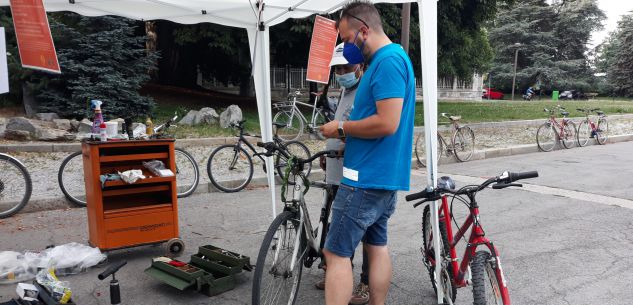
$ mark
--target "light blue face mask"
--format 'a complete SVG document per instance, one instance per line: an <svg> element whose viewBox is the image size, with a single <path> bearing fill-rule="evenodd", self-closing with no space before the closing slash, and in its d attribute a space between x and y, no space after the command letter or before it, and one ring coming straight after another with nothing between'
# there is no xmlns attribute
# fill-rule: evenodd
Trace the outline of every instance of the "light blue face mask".
<svg viewBox="0 0 633 305"><path fill-rule="evenodd" d="M348 89L354 86L359 82L359 78L356 77L356 71L354 71L342 75L336 74L335 73L335 78L338 83L343 87L347 89Z"/></svg>

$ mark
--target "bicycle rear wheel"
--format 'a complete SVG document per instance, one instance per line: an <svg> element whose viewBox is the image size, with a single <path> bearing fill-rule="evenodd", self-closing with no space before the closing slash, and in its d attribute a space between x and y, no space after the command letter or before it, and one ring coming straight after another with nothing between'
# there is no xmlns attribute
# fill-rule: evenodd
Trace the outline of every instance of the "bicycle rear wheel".
<svg viewBox="0 0 633 305"><path fill-rule="evenodd" d="M207 172L212 183L216 188L224 192L236 192L241 190L249 184L252 178L253 172L253 164L251 156L242 148L237 145L226 144L216 148L210 155L207 165Z"/></svg>
<svg viewBox="0 0 633 305"><path fill-rule="evenodd" d="M608 139L609 134L608 131L608 123L607 119L603 117L598 120L598 124L596 128L597 128L596 135L597 142L602 145L606 143Z"/></svg>
<svg viewBox="0 0 633 305"><path fill-rule="evenodd" d="M552 151L556 145L558 141L558 137L554 128L550 122L546 122L538 128L536 138L538 147L541 151L548 152Z"/></svg>
<svg viewBox="0 0 633 305"><path fill-rule="evenodd" d="M439 226L441 235L440 244L442 251L441 255L445 263L442 267L442 277L439 282L442 286L444 293L444 303L452 304L456 300L457 287L452 284L451 277L453 273L451 264L450 263L450 249L448 241L448 237L445 222L440 219ZM422 225L423 243L423 259L427 267L433 288L437 292L437 288L435 282L435 269L437 265L435 261L435 253L430 209L430 205L426 205L424 209Z"/></svg>
<svg viewBox="0 0 633 305"><path fill-rule="evenodd" d="M78 206L83 207L87 205L84 176L83 165L82 152L78 151L71 154L64 159L61 164L58 173L58 183L63 194L70 202Z"/></svg>
<svg viewBox="0 0 633 305"><path fill-rule="evenodd" d="M315 112L314 123L312 127L312 133L320 140L324 140L326 139L320 131L320 126L321 126L328 122L328 121L324 115L322 114L321 110L317 109Z"/></svg>
<svg viewBox="0 0 633 305"><path fill-rule="evenodd" d="M497 270L496 262L492 260L490 253L483 251L478 251L475 256L471 264L473 292L474 305L487 305L489 304L504 305L503 298L504 292L507 296L507 292L502 284L503 279L501 274L502 270Z"/></svg>
<svg viewBox="0 0 633 305"><path fill-rule="evenodd" d="M589 142L592 137L593 132L588 120L582 120L578 127L577 138L579 146L582 147L586 146Z"/></svg>
<svg viewBox="0 0 633 305"><path fill-rule="evenodd" d="M285 124L285 127L279 128L276 132L278 136L287 141L297 140L303 133L304 123L300 116L292 110L282 110L276 114L273 118L273 123L280 123Z"/></svg>
<svg viewBox="0 0 633 305"><path fill-rule="evenodd" d="M180 199L191 195L197 188L199 181L199 171L198 166L194 158L186 150L179 148L175 148L176 173L177 195Z"/></svg>
<svg viewBox="0 0 633 305"><path fill-rule="evenodd" d="M261 246L258 256L253 277L252 296L252 305L271 305L280 304L293 305L296 301L303 268L303 257L305 241L304 229L299 227L300 225L295 213L286 211L277 216L268 229ZM291 263L296 244L297 234L301 234L295 265L291 267Z"/></svg>
<svg viewBox="0 0 633 305"><path fill-rule="evenodd" d="M30 175L24 165L14 158L0 153L0 218L5 218L13 215L19 212L28 202L32 193L32 184Z"/></svg>
<svg viewBox="0 0 633 305"><path fill-rule="evenodd" d="M426 150L425 133L423 132L418 135L414 147L414 151L418 164L423 167L426 167L427 160L426 157ZM442 152L444 151L443 142L438 134L437 141L438 149L436 155L437 162L439 165L441 158Z"/></svg>
<svg viewBox="0 0 633 305"><path fill-rule="evenodd" d="M453 135L452 139L453 151L457 159L462 162L465 162L470 160L474 152L475 144L475 137L474 133L471 128L467 126L464 126L457 129Z"/></svg>
<svg viewBox="0 0 633 305"><path fill-rule="evenodd" d="M288 153L297 157L305 159L309 158L311 154L307 146L302 143L298 141L288 141L283 144L286 149ZM277 153L275 160L275 167L280 178L284 177L287 166L287 158L280 153ZM312 164L310 163L305 165L303 173L307 178L311 172ZM294 175L290 175L289 180L289 184L294 185L295 181Z"/></svg>
<svg viewBox="0 0 633 305"><path fill-rule="evenodd" d="M577 139L576 130L576 126L574 122L570 121L568 121L565 125L563 129L563 134L562 143L565 148L570 149L576 146Z"/></svg>

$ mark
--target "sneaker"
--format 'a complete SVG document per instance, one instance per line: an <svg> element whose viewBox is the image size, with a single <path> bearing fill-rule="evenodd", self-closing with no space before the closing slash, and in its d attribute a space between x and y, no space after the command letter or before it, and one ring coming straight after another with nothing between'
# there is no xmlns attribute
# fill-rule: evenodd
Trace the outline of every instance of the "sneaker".
<svg viewBox="0 0 633 305"><path fill-rule="evenodd" d="M370 299L369 286L364 284L365 283L360 282L356 287L350 300L349 304L354 305L359 305L366 304L368 303Z"/></svg>
<svg viewBox="0 0 633 305"><path fill-rule="evenodd" d="M325 290L325 273L323 273L323 276L321 280L315 283L315 285L316 289L321 290Z"/></svg>

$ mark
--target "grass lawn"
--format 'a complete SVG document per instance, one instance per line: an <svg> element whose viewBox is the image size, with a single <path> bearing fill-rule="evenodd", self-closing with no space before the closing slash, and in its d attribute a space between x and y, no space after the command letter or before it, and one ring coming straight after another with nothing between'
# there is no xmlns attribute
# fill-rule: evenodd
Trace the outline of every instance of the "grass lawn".
<svg viewBox="0 0 633 305"><path fill-rule="evenodd" d="M509 101L505 100L497 101L492 100L479 102L463 101L440 101L438 107L440 111L462 116L463 123L486 122L537 119L545 119L547 115L542 108L550 108L557 105L550 100L534 101ZM558 103L569 111L572 116L583 116L575 108L599 108L607 114L633 113L633 101L622 99L614 100L603 100L579 101L559 101ZM178 138L228 136L235 135L237 131L232 129L225 129L218 126L193 126L180 125L170 131ZM173 103L165 104L159 103L155 111L154 123L159 124L164 122L177 111L180 119L191 109L197 110L202 107L192 105L187 107L177 106ZM243 114L246 121L246 131L252 134L260 134L259 119L256 108L242 108ZM416 108L415 125L420 126L424 124L423 101L418 101ZM215 108L219 114L225 108ZM439 118L440 123L445 123L445 119ZM306 113L308 118L310 113Z"/></svg>

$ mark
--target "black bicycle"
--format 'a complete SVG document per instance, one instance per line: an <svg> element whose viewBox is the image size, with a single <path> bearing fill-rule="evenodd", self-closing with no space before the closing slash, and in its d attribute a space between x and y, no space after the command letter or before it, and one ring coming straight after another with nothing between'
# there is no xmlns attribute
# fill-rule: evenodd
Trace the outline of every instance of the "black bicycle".
<svg viewBox="0 0 633 305"><path fill-rule="evenodd" d="M30 199L32 191L32 183L31 178L25 166L18 159L6 154L0 153L0 218L5 218L13 215L19 212L27 204Z"/></svg>
<svg viewBox="0 0 633 305"><path fill-rule="evenodd" d="M58 182L61 190L65 197L74 204L81 207L87 206L85 190L82 152L78 151L71 154L64 159L61 164L58 173ZM178 198L183 198L192 195L199 183L199 170L196 162L192 155L182 148L175 148L176 175L177 193ZM173 123L178 118L175 116L168 121L154 128L155 133L151 138L174 138L166 133L170 127L176 127Z"/></svg>
<svg viewBox="0 0 633 305"><path fill-rule="evenodd" d="M252 155L260 159L263 165L264 172L266 172L265 160L248 140L245 136L252 136L244 132L244 125L245 119L243 121L231 124L230 128L237 128L239 131L238 141L234 144L228 144L220 146L213 150L209 158L207 165L207 172L212 183L216 188L224 192L237 192L245 188L250 182L254 173L253 158L244 147L245 146L251 151ZM310 152L307 146L298 141L289 141L285 142L276 133L287 126L283 123L274 123L276 131L273 137L274 143L292 155L303 157L310 157ZM287 165L287 157L283 154L276 153L274 163L277 174L282 177ZM311 165L307 165L304 170L305 177L309 175L311 171ZM295 181L290 181L291 185Z"/></svg>
<svg viewBox="0 0 633 305"><path fill-rule="evenodd" d="M281 198L284 205L283 212L278 215L270 225L261 244L253 277L252 300L252 305L295 304L297 298L303 267L310 268L317 259L322 259L322 253L328 229L328 221L335 192L333 185L317 182L310 182L304 174L305 167L310 166L313 161L322 156L337 158L342 157L339 151L332 150L319 152L311 156L304 158L291 155L282 147L273 142L268 143L258 143L258 146L266 148L266 152L260 153L269 156L280 154L287 158L288 162L281 186ZM313 228L304 195L311 187L323 188L326 192L317 225ZM289 192L287 183L291 180L296 180L295 186ZM286 192L291 193L293 197L287 198Z"/></svg>

